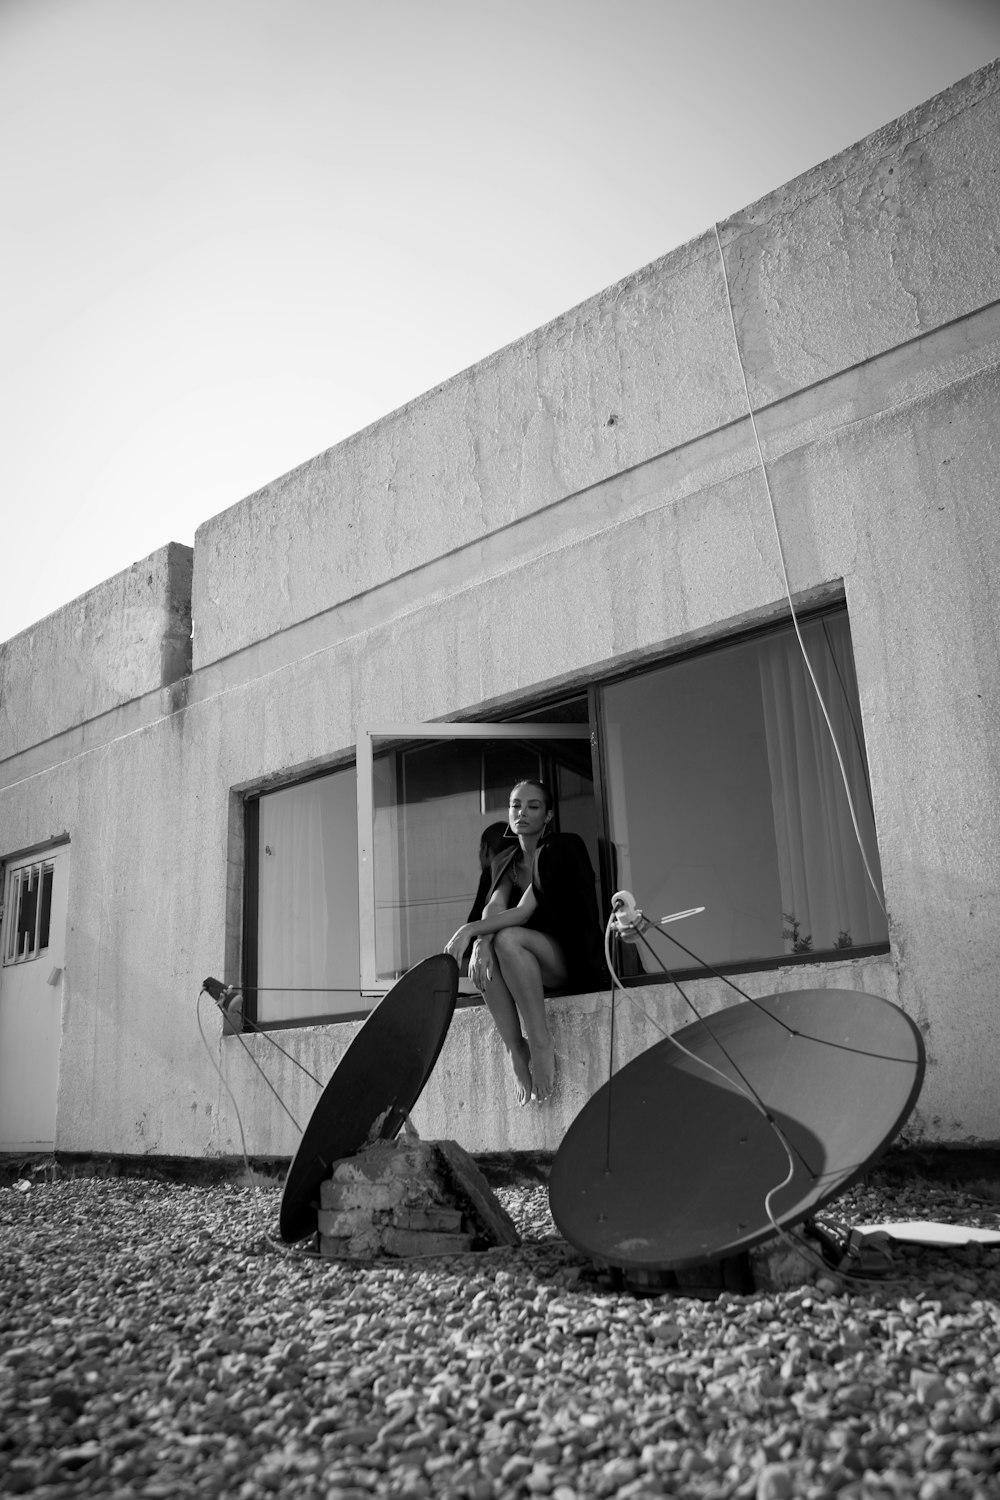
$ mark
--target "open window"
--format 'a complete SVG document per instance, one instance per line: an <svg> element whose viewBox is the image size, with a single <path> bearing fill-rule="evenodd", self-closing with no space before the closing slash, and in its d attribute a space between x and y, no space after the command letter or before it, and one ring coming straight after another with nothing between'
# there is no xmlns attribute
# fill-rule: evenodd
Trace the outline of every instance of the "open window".
<svg viewBox="0 0 1000 1500"><path fill-rule="evenodd" d="M516 782L527 777L541 778L553 789L556 830L579 833L587 843L595 869L598 863L598 823L595 805L591 730L589 724L520 722L378 726L359 730L357 770L361 985L367 993L382 993L419 960L439 950L469 916L481 874L478 852L483 831L491 824L506 820L509 791Z"/></svg>
<svg viewBox="0 0 1000 1500"><path fill-rule="evenodd" d="M287 1025L361 1014L411 966L437 950L470 915L481 874L478 851L483 829L505 818L510 787L524 777L539 777L554 789L557 829L582 835L599 876L598 907L606 918L614 890L627 887L650 918L701 905L706 911L668 931L705 962L729 972L869 955L889 949L875 825L847 612L841 603L800 618L802 636L836 736L836 750L788 621L604 679L503 723L396 724L358 729L357 762L248 799L245 982L263 1024ZM662 978L657 958L644 948L622 945L616 962L627 983ZM702 972L696 959L663 941L655 947L678 975Z"/></svg>

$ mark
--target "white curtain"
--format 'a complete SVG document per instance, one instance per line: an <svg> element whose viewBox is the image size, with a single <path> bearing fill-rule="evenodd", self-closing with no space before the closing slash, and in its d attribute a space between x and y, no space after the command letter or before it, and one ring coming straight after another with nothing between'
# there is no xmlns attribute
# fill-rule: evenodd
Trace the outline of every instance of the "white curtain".
<svg viewBox="0 0 1000 1500"><path fill-rule="evenodd" d="M810 938L813 951L885 941L886 921L864 867L835 750L793 632L761 643L760 675L782 900L786 931L796 922L800 943ZM802 628L806 649L836 736L868 863L881 894L881 874L860 732L860 710L847 621L843 616L812 622ZM786 950L793 951L793 937L786 935Z"/></svg>
<svg viewBox="0 0 1000 1500"><path fill-rule="evenodd" d="M279 1020L350 1012L359 1009L359 964L356 819L353 768L263 796L260 803L258 943L258 1015L261 1020Z"/></svg>

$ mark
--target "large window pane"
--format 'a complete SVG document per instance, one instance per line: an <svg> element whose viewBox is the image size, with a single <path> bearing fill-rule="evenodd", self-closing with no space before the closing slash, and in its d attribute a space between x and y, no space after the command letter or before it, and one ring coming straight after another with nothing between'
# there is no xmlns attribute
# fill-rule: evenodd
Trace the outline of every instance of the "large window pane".
<svg viewBox="0 0 1000 1500"><path fill-rule="evenodd" d="M351 1013L368 1008L360 993L358 919L356 785L354 766L262 796L259 804L257 1020L265 1024Z"/></svg>
<svg viewBox="0 0 1000 1500"><path fill-rule="evenodd" d="M608 687L603 694L607 795L616 884L631 890L651 918L702 904L707 910L677 927L676 937L712 964L743 964L886 943L886 920L866 874L831 739L790 626L763 637L683 660ZM881 895L880 875L846 611L807 621L802 634L843 755L865 853ZM691 960L659 938L654 943L674 967L691 967ZM646 972L657 972L655 960L642 948L632 950Z"/></svg>

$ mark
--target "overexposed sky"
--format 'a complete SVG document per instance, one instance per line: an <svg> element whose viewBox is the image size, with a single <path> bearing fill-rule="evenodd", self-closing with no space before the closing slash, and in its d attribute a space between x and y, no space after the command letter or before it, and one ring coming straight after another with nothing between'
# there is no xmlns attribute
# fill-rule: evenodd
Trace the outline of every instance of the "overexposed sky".
<svg viewBox="0 0 1000 1500"><path fill-rule="evenodd" d="M0 642L170 540L192 543L196 525L310 457L704 230L1000 55L1000 0L343 0L0 0Z"/></svg>

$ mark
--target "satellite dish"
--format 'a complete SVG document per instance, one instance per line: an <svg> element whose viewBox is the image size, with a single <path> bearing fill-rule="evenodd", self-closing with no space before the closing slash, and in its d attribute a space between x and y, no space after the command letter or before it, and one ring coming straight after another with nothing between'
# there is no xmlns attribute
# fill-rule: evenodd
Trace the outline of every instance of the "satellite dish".
<svg viewBox="0 0 1000 1500"><path fill-rule="evenodd" d="M279 1219L280 1238L291 1244L318 1230L316 1196L334 1161L353 1155L362 1147L383 1115L374 1137L385 1141L395 1138L420 1095L440 1053L455 1007L458 989L458 967L451 955L439 954L426 959L405 974L375 1008L349 1046L314 1109L286 1177Z"/></svg>
<svg viewBox="0 0 1000 1500"><path fill-rule="evenodd" d="M731 1257L810 1215L860 1177L881 1154L913 1110L923 1080L925 1057L920 1031L896 1005L865 993L837 989L792 991L733 1006L677 1031L676 1039L693 1058L665 1038L621 1069L592 1097L573 1122L555 1158L550 1179L550 1203L556 1225L567 1240L593 1260L609 1266L642 1270L683 1270ZM752 1101L751 1090L759 1097L774 1125Z"/></svg>

